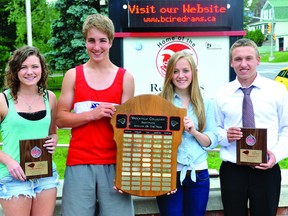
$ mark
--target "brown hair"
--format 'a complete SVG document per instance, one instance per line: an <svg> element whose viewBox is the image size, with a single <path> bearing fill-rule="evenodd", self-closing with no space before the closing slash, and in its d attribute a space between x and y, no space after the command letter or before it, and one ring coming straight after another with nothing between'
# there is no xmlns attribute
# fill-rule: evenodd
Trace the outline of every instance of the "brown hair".
<svg viewBox="0 0 288 216"><path fill-rule="evenodd" d="M6 75L5 79L6 85L10 88L12 97L16 102L17 98L17 93L19 90L20 85L20 81L18 77L18 72L20 71L22 64L28 57L33 55L39 58L41 66L41 77L37 84L38 88L38 93L45 95L46 91L43 90L46 89L46 88L49 71L49 70L44 57L36 47L28 46L24 46L14 51L13 55L9 58L7 66L5 71Z"/></svg>

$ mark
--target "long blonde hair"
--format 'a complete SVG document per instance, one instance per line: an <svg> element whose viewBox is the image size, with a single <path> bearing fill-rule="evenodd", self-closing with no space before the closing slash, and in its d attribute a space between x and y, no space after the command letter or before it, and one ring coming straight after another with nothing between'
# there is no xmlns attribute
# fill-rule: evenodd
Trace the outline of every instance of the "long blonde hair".
<svg viewBox="0 0 288 216"><path fill-rule="evenodd" d="M203 131L206 125L206 120L204 103L203 100L199 85L198 79L198 75L196 65L193 58L191 54L185 51L180 51L175 53L170 57L170 58L167 65L166 74L164 81L163 89L159 95L164 98L173 103L174 99L174 95L175 87L172 81L172 78L175 70L175 66L179 59L184 58L188 61L191 68L192 74L192 81L189 87L190 97L193 109L194 112L197 117L198 121L198 129L201 133Z"/></svg>

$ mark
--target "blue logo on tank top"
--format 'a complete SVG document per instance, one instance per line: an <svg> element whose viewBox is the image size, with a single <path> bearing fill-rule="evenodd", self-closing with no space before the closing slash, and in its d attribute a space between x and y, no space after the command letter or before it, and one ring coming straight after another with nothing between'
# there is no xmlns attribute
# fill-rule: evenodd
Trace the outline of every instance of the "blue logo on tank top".
<svg viewBox="0 0 288 216"><path fill-rule="evenodd" d="M91 103L91 105L90 109L93 109L100 105L100 103Z"/></svg>

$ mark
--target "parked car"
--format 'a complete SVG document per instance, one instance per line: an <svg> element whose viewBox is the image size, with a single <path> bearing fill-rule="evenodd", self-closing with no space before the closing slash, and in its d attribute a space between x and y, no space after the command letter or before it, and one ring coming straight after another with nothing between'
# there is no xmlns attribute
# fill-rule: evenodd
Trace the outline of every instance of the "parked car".
<svg viewBox="0 0 288 216"><path fill-rule="evenodd" d="M281 70L275 78L275 81L279 82L285 85L287 90L288 90L288 67L284 67L286 68L282 68Z"/></svg>

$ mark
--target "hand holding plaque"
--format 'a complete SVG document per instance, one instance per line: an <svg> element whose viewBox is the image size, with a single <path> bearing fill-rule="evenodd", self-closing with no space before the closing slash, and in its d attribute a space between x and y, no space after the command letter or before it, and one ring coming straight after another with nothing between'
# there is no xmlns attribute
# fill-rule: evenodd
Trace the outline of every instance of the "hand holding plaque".
<svg viewBox="0 0 288 216"><path fill-rule="evenodd" d="M261 163L266 163L267 161L267 129L261 128L240 128L243 133L243 137L239 140L237 142L237 164L242 165L246 165L253 166L258 165Z"/></svg>
<svg viewBox="0 0 288 216"><path fill-rule="evenodd" d="M48 153L48 151L43 145L47 139L43 138L44 139L35 139L21 140L19 141L20 147L20 165L23 170L25 174L27 179L31 179L52 176L52 154Z"/></svg>

